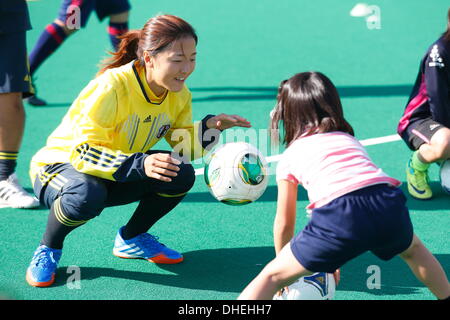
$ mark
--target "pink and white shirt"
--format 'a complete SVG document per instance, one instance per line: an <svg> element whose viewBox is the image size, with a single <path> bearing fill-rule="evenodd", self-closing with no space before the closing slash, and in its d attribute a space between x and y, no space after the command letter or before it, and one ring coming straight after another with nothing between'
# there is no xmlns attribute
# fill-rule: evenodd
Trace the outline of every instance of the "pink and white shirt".
<svg viewBox="0 0 450 320"><path fill-rule="evenodd" d="M301 185L307 190L309 201L308 209L318 208L343 195L368 186L386 183L398 187L401 182L387 175L371 161L365 149L357 139L350 135L342 132L331 132L317 134L297 139L283 153L276 170L276 180L288 180Z"/></svg>

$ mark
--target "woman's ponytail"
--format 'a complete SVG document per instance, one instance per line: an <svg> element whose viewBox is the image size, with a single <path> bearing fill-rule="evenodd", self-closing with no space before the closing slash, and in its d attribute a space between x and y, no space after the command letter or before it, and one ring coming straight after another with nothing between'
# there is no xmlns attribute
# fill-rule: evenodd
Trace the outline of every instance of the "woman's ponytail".
<svg viewBox="0 0 450 320"><path fill-rule="evenodd" d="M99 74L101 74L107 70L113 68L119 67L128 63L138 58L137 52L139 45L141 30L131 30L126 33L120 36L119 35L120 42L119 46L116 52L111 52L112 56L108 58L103 61L101 71L100 69Z"/></svg>

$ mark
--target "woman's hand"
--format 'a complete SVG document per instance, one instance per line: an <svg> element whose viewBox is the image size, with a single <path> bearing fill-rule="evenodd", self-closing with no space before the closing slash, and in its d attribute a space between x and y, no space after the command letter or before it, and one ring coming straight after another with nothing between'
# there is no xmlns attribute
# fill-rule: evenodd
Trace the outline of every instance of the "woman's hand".
<svg viewBox="0 0 450 320"><path fill-rule="evenodd" d="M222 114L224 113L217 115L209 119L208 119L206 124L209 129L215 129L224 130L235 126L248 128L252 125L244 118L240 116L236 115L232 115Z"/></svg>
<svg viewBox="0 0 450 320"><path fill-rule="evenodd" d="M155 153L146 157L144 164L145 173L148 177L152 178L166 182L170 182L173 180L169 177L173 177L177 176L177 172L180 170L178 166L182 162L178 160L165 153Z"/></svg>

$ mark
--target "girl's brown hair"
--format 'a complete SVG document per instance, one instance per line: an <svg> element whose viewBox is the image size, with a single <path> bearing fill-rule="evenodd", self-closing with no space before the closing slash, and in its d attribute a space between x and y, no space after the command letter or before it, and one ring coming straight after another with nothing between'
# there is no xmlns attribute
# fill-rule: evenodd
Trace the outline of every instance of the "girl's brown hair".
<svg viewBox="0 0 450 320"><path fill-rule="evenodd" d="M338 92L336 88L330 80L324 75L318 72L303 72L295 75L289 79L281 82L278 90L277 103L273 113L270 126L272 139L276 141L280 138L280 122L282 122L284 132L283 134L282 143L288 145L296 139L302 136L306 136L318 133L324 133L334 131L339 131L354 135L353 129L349 123L344 118L342 106Z"/></svg>
<svg viewBox="0 0 450 320"><path fill-rule="evenodd" d="M449 7L447 14L447 29L444 33L443 36L446 41L450 42L450 9Z"/></svg>
<svg viewBox="0 0 450 320"><path fill-rule="evenodd" d="M191 25L179 17L171 15L159 15L148 20L141 30L131 30L118 38L121 40L118 50L113 53L111 57L105 60L99 73L103 73L106 70L124 65L136 59L144 66L143 55L144 51L148 51L152 57L162 51L175 41L187 37L192 37L197 44L198 38L194 29Z"/></svg>

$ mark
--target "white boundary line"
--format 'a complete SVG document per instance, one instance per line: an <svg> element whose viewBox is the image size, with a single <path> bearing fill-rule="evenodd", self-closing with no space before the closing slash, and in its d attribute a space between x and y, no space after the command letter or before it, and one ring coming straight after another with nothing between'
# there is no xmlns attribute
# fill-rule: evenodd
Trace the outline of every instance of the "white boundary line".
<svg viewBox="0 0 450 320"><path fill-rule="evenodd" d="M397 141L401 140L401 137L397 134L393 134L395 135L383 136L385 137L372 138L359 141L361 142L363 146L367 146L380 144Z"/></svg>
<svg viewBox="0 0 450 320"><path fill-rule="evenodd" d="M359 140L363 146L368 146L381 144L401 140L401 137L397 134L393 134L395 135L391 135L382 137L372 138L363 140ZM268 163L275 162L279 161L281 157L281 154L278 155L270 156L266 158L266 159ZM195 175L203 175L204 171L204 168L197 168L199 169L195 169Z"/></svg>

